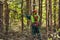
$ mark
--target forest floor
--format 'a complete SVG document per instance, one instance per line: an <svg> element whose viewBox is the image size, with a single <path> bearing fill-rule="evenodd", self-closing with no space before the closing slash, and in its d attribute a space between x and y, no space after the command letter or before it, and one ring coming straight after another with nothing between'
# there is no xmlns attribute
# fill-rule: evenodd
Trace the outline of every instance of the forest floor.
<svg viewBox="0 0 60 40"><path fill-rule="evenodd" d="M21 33L15 32L17 33L11 33L11 32L5 37L4 35L4 38L8 38L8 40L34 40L34 39L37 40L38 40L37 37L33 39L33 37L32 37L31 33L25 32ZM47 40L47 34L43 33L41 35L41 39L43 40ZM53 39L48 37L48 40L52 40ZM60 39L56 38L58 39L55 38L54 40L60 40ZM0 40L2 40L1 38Z"/></svg>

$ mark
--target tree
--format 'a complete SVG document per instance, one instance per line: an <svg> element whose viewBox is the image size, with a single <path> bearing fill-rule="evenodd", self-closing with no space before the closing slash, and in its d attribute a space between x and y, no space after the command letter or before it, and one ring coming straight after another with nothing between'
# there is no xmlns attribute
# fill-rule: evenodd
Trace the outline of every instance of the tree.
<svg viewBox="0 0 60 40"><path fill-rule="evenodd" d="M49 5L48 7L49 3L48 5L48 0L46 0L46 23L47 35L47 40L48 40L48 33L49 21L49 16L48 9Z"/></svg>
<svg viewBox="0 0 60 40"><path fill-rule="evenodd" d="M3 30L3 4L0 0L0 32L4 31Z"/></svg>
<svg viewBox="0 0 60 40"><path fill-rule="evenodd" d="M42 0L39 0L39 9L40 21L40 28L42 24Z"/></svg>
<svg viewBox="0 0 60 40"><path fill-rule="evenodd" d="M6 29L5 36L6 34L6 39L3 40L8 40L7 36L8 34L8 32L9 28L8 30L9 26L9 12L7 0L4 1L5 5L5 25Z"/></svg>
<svg viewBox="0 0 60 40"><path fill-rule="evenodd" d="M60 27L60 0L59 1L59 29Z"/></svg>
<svg viewBox="0 0 60 40"><path fill-rule="evenodd" d="M58 0L54 0L54 7L53 5L54 10L53 8L54 12L53 10L54 15L53 18L54 16L54 21L53 32L56 32L57 27L56 24L56 14L57 10L56 12L57 7L56 9L57 3L56 5L57 1ZM57 40L57 33L56 35L56 40ZM53 37L53 40L55 39ZM53 36L54 37L54 34Z"/></svg>
<svg viewBox="0 0 60 40"><path fill-rule="evenodd" d="M49 25L51 29L51 31L53 31L52 28L52 0L49 0Z"/></svg>
<svg viewBox="0 0 60 40"><path fill-rule="evenodd" d="M26 0L26 12L29 16L30 6L30 0ZM29 20L27 18L27 26L29 26Z"/></svg>
<svg viewBox="0 0 60 40"><path fill-rule="evenodd" d="M21 4L21 8L22 18L22 33L23 31L23 0L22 0Z"/></svg>

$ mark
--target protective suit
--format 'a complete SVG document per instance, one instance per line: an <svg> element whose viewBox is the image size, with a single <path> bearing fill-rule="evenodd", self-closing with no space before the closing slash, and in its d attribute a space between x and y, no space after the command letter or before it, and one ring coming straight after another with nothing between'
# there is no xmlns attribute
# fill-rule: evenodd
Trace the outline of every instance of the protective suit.
<svg viewBox="0 0 60 40"><path fill-rule="evenodd" d="M27 19L31 20L32 32L33 37L35 37L36 33L39 39L40 40L41 40L41 36L39 23L40 23L39 20L40 22L40 17L41 16L37 15L37 10L33 10L33 14L31 15L26 15Z"/></svg>

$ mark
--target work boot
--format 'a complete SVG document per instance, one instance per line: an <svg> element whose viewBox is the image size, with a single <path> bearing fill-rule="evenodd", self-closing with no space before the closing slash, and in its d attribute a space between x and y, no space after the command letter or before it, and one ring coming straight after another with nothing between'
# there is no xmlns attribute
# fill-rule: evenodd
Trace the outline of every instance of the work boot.
<svg viewBox="0 0 60 40"><path fill-rule="evenodd" d="M38 34L38 39L41 40L41 34Z"/></svg>

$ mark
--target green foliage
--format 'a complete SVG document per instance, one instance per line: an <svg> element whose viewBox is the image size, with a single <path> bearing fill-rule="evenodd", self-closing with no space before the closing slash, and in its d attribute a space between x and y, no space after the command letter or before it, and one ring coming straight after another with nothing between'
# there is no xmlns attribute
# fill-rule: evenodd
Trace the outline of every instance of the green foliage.
<svg viewBox="0 0 60 40"><path fill-rule="evenodd" d="M13 0L8 0L7 4L8 2L9 5L8 6L10 10L9 17L10 15L10 21L12 21L17 20L15 21L19 20L18 21L21 20L22 16L20 15L22 14L21 11L22 10L21 7L21 1L23 0L15 0L11 1ZM42 25L45 26L46 26L46 0L42 0ZM58 3L56 7L56 8L53 7L54 6L53 3L54 5L54 0L52 0L52 18L53 22L54 20L54 9L57 9L56 10L56 22L58 19ZM23 2L23 11L25 15L26 9L27 11L26 6L26 2ZM26 17L23 17L24 26L25 25L27 25L27 21ZM36 3L38 4L38 2ZM36 6L38 7L40 6ZM25 1L26 0L24 0L24 1ZM57 0L57 2L58 2L58 1ZM20 21L20 22L21 22L22 21ZM14 21L14 23L15 23L15 22Z"/></svg>
<svg viewBox="0 0 60 40"><path fill-rule="evenodd" d="M17 18L15 19L20 19L20 18L21 14L20 16L21 12L21 3L18 3L21 1L17 0L18 1L14 0L12 1L8 1L10 12L10 16L12 19Z"/></svg>

